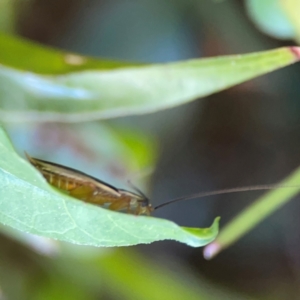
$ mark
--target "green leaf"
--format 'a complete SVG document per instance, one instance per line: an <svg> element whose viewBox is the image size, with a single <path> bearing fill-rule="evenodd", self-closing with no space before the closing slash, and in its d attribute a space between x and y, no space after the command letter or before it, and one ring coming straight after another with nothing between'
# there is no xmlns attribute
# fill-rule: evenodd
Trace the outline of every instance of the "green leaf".
<svg viewBox="0 0 300 300"><path fill-rule="evenodd" d="M260 30L269 35L276 38L281 39L293 39L295 36L295 31L288 17L283 9L283 3L290 0L263 0L265 1L257 0L247 0L246 5L248 13L252 20ZM296 8L294 12L297 12Z"/></svg>
<svg viewBox="0 0 300 300"><path fill-rule="evenodd" d="M41 74L62 74L84 70L98 69L107 70L128 65L129 63L105 60L98 60L94 58L82 56L73 53L60 51L52 48L48 48L19 37L18 38L0 33L0 63L2 64L19 70L28 71Z"/></svg>
<svg viewBox="0 0 300 300"><path fill-rule="evenodd" d="M11 40L4 45L5 51L0 49L0 119L10 122L33 121L52 121L71 122L84 121L153 112L177 106L211 94L288 65L299 60L299 48L293 47L249 54L220 57L205 59L198 59L180 62L147 66L131 66L121 68L119 63L111 63L107 67L107 62L73 55L66 53L55 52L26 43Z"/></svg>
<svg viewBox="0 0 300 300"><path fill-rule="evenodd" d="M281 187L267 193L258 199L238 215L222 229L217 239L211 244L206 247L204 251L204 256L209 259L216 255L220 252L234 243L257 225L275 211L295 197L300 192L300 170L299 168L279 184Z"/></svg>
<svg viewBox="0 0 300 300"><path fill-rule="evenodd" d="M235 300L250 299L242 294L235 294L210 283L203 278L198 276L193 277L183 269L179 269L177 264L176 271L168 269L164 269L161 261L155 261L148 258L146 259L129 249L120 249L90 260L90 265L97 266L100 274L97 276L100 278L105 278L105 286L110 287L117 300L120 297L131 300L135 299L142 300L167 299L178 300L184 299L193 300L207 300L226 299ZM145 280L139 280L137 285L137 278L141 278ZM130 273L125 271L130 269ZM67 257L63 257L65 261ZM118 288L113 288L118 285Z"/></svg>
<svg viewBox="0 0 300 300"><path fill-rule="evenodd" d="M299 45L300 41L300 21L299 16L300 2L297 0L281 0L280 3L284 12L285 12L287 17L290 22L294 32L295 33L294 36L298 43Z"/></svg>
<svg viewBox="0 0 300 300"><path fill-rule="evenodd" d="M7 0L0 0L0 30L3 31L10 32L14 31L15 23L15 16L16 14L15 9L16 3L13 3L13 1Z"/></svg>
<svg viewBox="0 0 300 300"><path fill-rule="evenodd" d="M202 246L212 241L218 233L218 217L210 228L204 229L198 229L182 228L174 223L167 220L150 217L129 215L108 210L73 199L58 192L49 186L38 172L28 163L15 153L3 129L0 129L0 222L22 231L83 245L104 246L125 246L164 240L175 240L194 247Z"/></svg>

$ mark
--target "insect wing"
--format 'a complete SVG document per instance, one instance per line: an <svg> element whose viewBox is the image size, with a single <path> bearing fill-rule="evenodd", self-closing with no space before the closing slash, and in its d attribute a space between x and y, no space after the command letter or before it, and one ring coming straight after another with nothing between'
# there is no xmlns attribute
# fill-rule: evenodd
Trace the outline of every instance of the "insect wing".
<svg viewBox="0 0 300 300"><path fill-rule="evenodd" d="M102 206L112 210L120 211L125 210L129 213L138 214L149 214L150 212L149 200L144 195L140 195L124 190L120 190L98 179L77 170L54 163L34 158L25 153L28 159L33 166L40 171L47 181L52 185L64 191L68 192L70 196L86 202Z"/></svg>

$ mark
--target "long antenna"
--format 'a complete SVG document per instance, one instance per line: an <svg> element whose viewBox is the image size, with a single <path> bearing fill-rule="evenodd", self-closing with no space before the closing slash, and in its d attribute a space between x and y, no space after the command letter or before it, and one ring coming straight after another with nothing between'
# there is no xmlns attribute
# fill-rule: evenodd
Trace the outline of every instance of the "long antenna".
<svg viewBox="0 0 300 300"><path fill-rule="evenodd" d="M282 188L292 188L299 187L299 185L291 185L271 184L267 184L265 185L260 185L252 186L240 187L224 189L212 191L204 192L197 193L189 196L186 196L174 199L159 205L154 208L154 210L155 210L175 202L183 201L197 198L201 198L209 196L224 194L228 194L233 193L249 191L268 190Z"/></svg>

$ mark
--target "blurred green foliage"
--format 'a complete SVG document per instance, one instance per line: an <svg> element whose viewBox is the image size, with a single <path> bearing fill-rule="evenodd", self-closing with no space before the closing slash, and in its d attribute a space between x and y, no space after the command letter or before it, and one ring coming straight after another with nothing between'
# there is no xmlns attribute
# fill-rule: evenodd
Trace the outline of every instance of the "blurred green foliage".
<svg viewBox="0 0 300 300"><path fill-rule="evenodd" d="M194 60L176 63L134 67L124 67L107 71L107 63L77 55L46 50L28 42L24 42L1 35L0 43L6 46L0 51L0 61L2 65L0 69L0 95L1 103L0 118L7 122L35 121L44 122L48 121L73 122L78 122L147 113L177 106L208 95L293 63L298 60L296 53L292 52L289 48L243 55ZM46 65L40 66L40 61L44 61ZM55 76L51 75L61 72L64 74ZM17 48L22 55L16 54Z"/></svg>
<svg viewBox="0 0 300 300"><path fill-rule="evenodd" d="M282 1L274 0L266 0L262 1L258 0L247 0L246 2L249 15L252 19L256 26L265 33L280 39L284 39L288 40L295 37L295 29L291 23L288 17L283 9Z"/></svg>

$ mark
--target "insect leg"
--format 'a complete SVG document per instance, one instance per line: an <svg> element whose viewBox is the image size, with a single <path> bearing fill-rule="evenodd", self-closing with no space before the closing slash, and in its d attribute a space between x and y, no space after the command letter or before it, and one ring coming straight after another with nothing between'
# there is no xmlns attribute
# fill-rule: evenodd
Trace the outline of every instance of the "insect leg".
<svg viewBox="0 0 300 300"><path fill-rule="evenodd" d="M140 207L139 203L134 211L134 214L137 215L139 215Z"/></svg>

